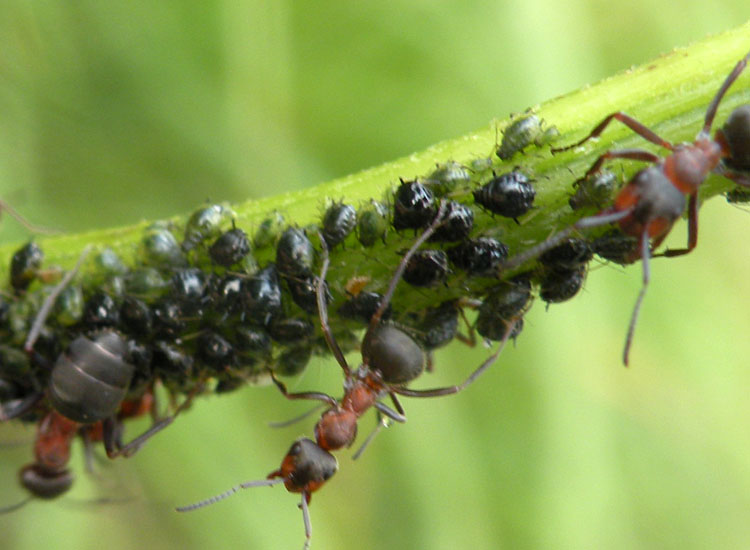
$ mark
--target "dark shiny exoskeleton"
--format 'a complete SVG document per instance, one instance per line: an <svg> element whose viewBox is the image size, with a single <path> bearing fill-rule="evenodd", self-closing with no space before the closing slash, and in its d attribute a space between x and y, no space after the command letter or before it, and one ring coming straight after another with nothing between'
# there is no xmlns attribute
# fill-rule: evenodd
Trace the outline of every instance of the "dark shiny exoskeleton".
<svg viewBox="0 0 750 550"><path fill-rule="evenodd" d="M519 334L522 327L522 317L531 299L531 282L528 275L522 274L508 281L504 281L491 289L482 303L479 307L476 328L477 332L484 338L495 341L505 338L513 320L517 320L513 326L510 337L514 338Z"/></svg>
<svg viewBox="0 0 750 550"><path fill-rule="evenodd" d="M591 245L592 251L603 259L623 265L628 265L635 261L633 258L636 253L638 245L638 238L625 234L619 229L612 229L592 241Z"/></svg>
<svg viewBox="0 0 750 550"><path fill-rule="evenodd" d="M484 237L476 239L468 239L451 248L447 249L448 258L454 265L466 271L469 275L478 276L493 276L501 262L508 257L508 246L495 239Z"/></svg>
<svg viewBox="0 0 750 550"><path fill-rule="evenodd" d="M417 250L430 236L441 222L446 207L441 206L437 216L404 256L375 312L370 316L369 325L362 342L362 364L355 370L351 369L330 328L323 286L318 285L317 296L321 328L328 346L344 372L344 395L340 400L321 392L290 393L284 384L273 375L273 380L282 393L289 399L318 400L328 405L315 427L315 442L308 439L297 440L284 458L280 468L269 474L270 479L243 483L222 494L176 510L189 511L206 506L233 494L240 489L267 485L283 481L288 491L302 493L301 506L304 518L306 539L305 548L309 547L311 530L307 505L313 492L317 491L336 471L337 463L330 451L350 446L356 438L358 418L373 407L386 416L400 422L405 421L404 412L396 396L429 397L454 394L466 387L494 362L499 353L499 349L468 377L461 385L429 390L411 390L404 386L422 374L425 367L425 352L405 331L381 321L404 269ZM320 281L325 281L329 259L325 239L321 238L323 253ZM386 396L390 397L397 410L391 409L380 401ZM514 326L512 321L507 332Z"/></svg>
<svg viewBox="0 0 750 550"><path fill-rule="evenodd" d="M15 252L11 260L10 269L10 282L12 287L16 293L20 293L26 290L37 275L38 270L40 269L44 258L44 255L40 247L35 242L30 242Z"/></svg>
<svg viewBox="0 0 750 550"><path fill-rule="evenodd" d="M311 276L315 252L312 244L303 231L293 227L288 227L281 236L277 244L276 265L279 273L285 276L303 278Z"/></svg>
<svg viewBox="0 0 750 550"><path fill-rule="evenodd" d="M277 270L275 264L269 264L266 268L258 272L244 282L242 286L242 301L246 315L249 319L262 325L267 325L274 316L280 313L282 304L281 289Z"/></svg>
<svg viewBox="0 0 750 550"><path fill-rule="evenodd" d="M49 377L48 398L54 409L67 418L79 423L88 424L114 416L126 395L134 370L133 365L125 360L126 343L117 333L110 331L103 331L91 339L81 335L71 343L67 352L59 356Z"/></svg>
<svg viewBox="0 0 750 550"><path fill-rule="evenodd" d="M545 129L542 121L535 114L529 114L515 120L503 131L502 141L496 152L498 157L503 160L507 160L530 145L542 146L560 135L554 126Z"/></svg>
<svg viewBox="0 0 750 550"><path fill-rule="evenodd" d="M105 293L101 292L97 292L88 299L85 304L83 314L83 320L86 325L95 328L110 327L114 327L118 325L120 321L120 314L118 306L112 297Z"/></svg>
<svg viewBox="0 0 750 550"><path fill-rule="evenodd" d="M357 214L355 209L350 205L342 203L333 203L326 211L323 217L321 232L327 244L331 248L344 241L349 234L353 231L357 223Z"/></svg>
<svg viewBox="0 0 750 550"><path fill-rule="evenodd" d="M301 309L308 313L313 314L317 313L316 291L317 281L317 277L312 275L304 279L292 278L287 278L286 282L293 300ZM325 282L326 292L326 300L330 302L331 296Z"/></svg>
<svg viewBox="0 0 750 550"><path fill-rule="evenodd" d="M272 339L281 343L296 343L309 338L314 334L314 327L311 322L306 319L293 317L287 318L278 318L273 320L268 327L269 333Z"/></svg>
<svg viewBox="0 0 750 550"><path fill-rule="evenodd" d="M414 286L431 286L443 281L447 276L449 271L447 254L441 250L426 249L416 252L410 259L406 265L403 275L403 280Z"/></svg>
<svg viewBox="0 0 750 550"><path fill-rule="evenodd" d="M224 267L230 267L239 262L250 253L250 243L246 233L241 229L235 228L226 232L216 239L209 249L209 254L214 262Z"/></svg>
<svg viewBox="0 0 750 550"><path fill-rule="evenodd" d="M541 299L548 303L558 303L566 301L575 296L582 287L586 276L586 265L581 265L575 268L549 268L545 270L540 279L540 294Z"/></svg>
<svg viewBox="0 0 750 550"><path fill-rule="evenodd" d="M186 224L182 246L183 250L188 251L192 249L196 246L207 241L216 239L221 234L222 230L235 215L232 210L224 206L218 204L214 204L200 208L191 215Z"/></svg>
<svg viewBox="0 0 750 550"><path fill-rule="evenodd" d="M393 216L393 226L396 230L411 229L421 229L432 221L437 210L433 193L424 185L417 181L402 181L394 195Z"/></svg>
<svg viewBox="0 0 750 550"><path fill-rule="evenodd" d="M513 171L499 176L495 176L481 187L473 192L475 202L492 213L517 220L517 218L530 210L533 204L536 192L527 176L519 171Z"/></svg>
<svg viewBox="0 0 750 550"><path fill-rule="evenodd" d="M437 229L430 239L430 241L445 242L454 242L466 239L470 234L474 225L474 212L470 207L454 201L447 201L447 209L443 224Z"/></svg>
<svg viewBox="0 0 750 550"><path fill-rule="evenodd" d="M546 266L551 268L566 269L574 269L590 261L594 255L589 244L586 240L577 238L569 238L547 251L539 257L539 261Z"/></svg>
<svg viewBox="0 0 750 550"><path fill-rule="evenodd" d="M711 130L720 102L728 90L745 68L750 58L750 52L737 63L724 81L707 108L703 126L693 142L675 145L661 137L640 122L622 112L611 113L583 138L568 146L551 149L555 154L579 147L590 139L598 137L612 121L620 122L651 143L668 150L669 154L663 157L642 149L609 150L599 156L580 180L583 181L599 173L605 161L612 159L627 159L651 163L650 167L641 170L620 190L611 206L590 217L585 218L506 263L505 269L512 269L552 248L575 231L617 223L624 234L637 238L637 246L631 255L624 259L632 261L639 259L643 261L642 287L633 309L623 352L623 363L628 364L630 347L638 315L650 278L649 260L669 233L675 221L687 210L688 220L687 247L679 249L668 249L659 255L670 257L687 254L697 246L698 228L698 190L710 172L716 172L744 187L750 187L750 122L750 105L743 105L733 110L723 127L711 137Z"/></svg>
<svg viewBox="0 0 750 550"><path fill-rule="evenodd" d="M380 306L384 298L382 294L376 292L362 291L357 294L348 300L339 308L338 313L343 317L349 319L358 320L364 323L368 323ZM390 318L391 314L391 307L389 303L382 315L382 319L386 320Z"/></svg>

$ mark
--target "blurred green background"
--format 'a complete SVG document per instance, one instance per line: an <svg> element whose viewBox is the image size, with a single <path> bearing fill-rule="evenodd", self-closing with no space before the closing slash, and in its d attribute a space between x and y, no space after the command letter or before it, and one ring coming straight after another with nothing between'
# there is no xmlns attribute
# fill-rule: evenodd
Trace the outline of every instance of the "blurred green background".
<svg viewBox="0 0 750 550"><path fill-rule="evenodd" d="M358 8L347 2L64 2L5 0L0 5L0 195L35 222L75 232L187 212L206 199L237 201L312 185L401 156L446 138L454 137L705 36L744 23L750 14L747 0L603 2L588 0L382 2ZM313 548L405 549L590 548L750 548L750 342L750 260L743 243L750 227L748 213L716 199L701 210L700 247L688 257L653 263L653 279L638 328L629 371L620 366L621 347L640 277L640 268L593 267L583 293L570 304L533 308L519 342L471 390L452 398L407 401L408 423L382 433L358 463L342 452L340 473L312 500ZM98 464L96 476L85 475L79 446L72 463L80 478L69 495L52 502L33 502L17 513L0 516L0 547L9 549L178 548L298 548L304 531L296 498L280 488L248 490L221 504L184 516L171 510L275 470L293 438L311 432L312 420L280 431L267 428L267 421L290 418L306 405L286 403L272 388L248 388L230 396L202 400L132 460ZM0 425L0 506L18 501L24 495L14 480L18 467L29 460L33 432ZM461 379L488 354L458 345L441 353L428 385L443 385ZM298 385L340 393L340 373L330 361L311 364ZM7 218L0 225L2 243L26 237L24 230ZM680 223L669 242L684 243L685 225ZM375 421L365 417L363 432Z"/></svg>

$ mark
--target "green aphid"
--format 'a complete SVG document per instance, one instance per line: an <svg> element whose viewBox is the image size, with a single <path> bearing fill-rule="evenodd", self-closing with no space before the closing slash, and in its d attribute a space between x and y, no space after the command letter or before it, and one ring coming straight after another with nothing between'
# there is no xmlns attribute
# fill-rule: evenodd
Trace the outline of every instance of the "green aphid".
<svg viewBox="0 0 750 550"><path fill-rule="evenodd" d="M260 249L275 245L282 231L286 225L285 219L283 215L275 210L270 216L261 222L253 236L253 248Z"/></svg>
<svg viewBox="0 0 750 550"><path fill-rule="evenodd" d="M227 206L220 204L212 204L199 209L192 214L186 223L184 239L182 243L182 247L184 251L188 251L205 241L213 241L219 237L224 232L232 227L232 223L236 216L235 212Z"/></svg>
<svg viewBox="0 0 750 550"><path fill-rule="evenodd" d="M368 204L360 209L357 215L357 235L360 243L366 247L372 247L379 239L384 241L389 226L388 211L384 204L375 200L371 200Z"/></svg>
<svg viewBox="0 0 750 550"><path fill-rule="evenodd" d="M443 164L439 164L436 169L423 180L423 183L428 184L434 195L440 197L452 192L460 185L470 184L471 180L471 174L469 170L460 163L452 161Z"/></svg>
<svg viewBox="0 0 750 550"><path fill-rule="evenodd" d="M544 122L535 115L529 114L517 119L510 124L503 132L503 137L500 145L497 151L497 156L503 160L507 160L511 158L518 152L533 144L540 147L549 143L556 139L559 134L558 130L553 126L546 128Z"/></svg>

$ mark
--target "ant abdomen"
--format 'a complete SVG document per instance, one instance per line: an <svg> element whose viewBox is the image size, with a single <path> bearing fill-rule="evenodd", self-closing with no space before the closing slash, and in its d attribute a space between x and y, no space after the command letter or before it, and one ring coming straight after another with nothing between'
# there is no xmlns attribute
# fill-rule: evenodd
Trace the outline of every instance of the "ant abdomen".
<svg viewBox="0 0 750 550"><path fill-rule="evenodd" d="M725 160L725 163L732 168L745 171L750 170L750 104L744 104L733 110L722 128L722 132L729 146L731 152L731 156Z"/></svg>
<svg viewBox="0 0 750 550"><path fill-rule="evenodd" d="M424 370L426 361L424 352L414 340L404 332L391 325L381 325L367 333L362 345L362 352L363 362L373 370L378 371L381 375L384 382L397 385L405 384L417 378Z"/></svg>
<svg viewBox="0 0 750 550"><path fill-rule="evenodd" d="M111 417L116 413L128 390L135 367L124 359L127 348L126 343L116 332L106 331L95 336L93 340L83 336L77 337L70 345L68 352L59 356L51 373L48 393L51 404L59 413L71 420L81 423L92 423Z"/></svg>
<svg viewBox="0 0 750 550"><path fill-rule="evenodd" d="M74 476L68 469L58 470L51 470L38 463L32 463L23 467L19 472L19 481L24 488L35 497L45 499L53 499L65 493L71 488L74 480Z"/></svg>

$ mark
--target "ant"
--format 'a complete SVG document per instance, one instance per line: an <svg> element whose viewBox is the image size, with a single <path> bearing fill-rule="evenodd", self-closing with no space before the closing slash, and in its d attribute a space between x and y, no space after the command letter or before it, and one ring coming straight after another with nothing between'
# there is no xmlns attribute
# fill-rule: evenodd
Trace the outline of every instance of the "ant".
<svg viewBox="0 0 750 550"><path fill-rule="evenodd" d="M296 440L283 460L279 469L270 473L267 479L242 483L221 494L191 505L176 508L180 512L191 511L212 504L246 488L272 485L283 482L288 491L300 493L305 533L304 549L308 549L311 541L311 526L308 507L312 493L319 489L338 469L337 459L329 452L351 446L357 436L357 420L368 410L373 407L381 414L397 422L406 422L406 415L396 395L412 397L432 397L450 395L462 391L492 365L501 352L517 321L509 321L501 344L462 384L420 391L404 387L424 371L426 360L425 352L409 335L391 324L381 321L409 261L421 246L443 222L446 209L443 201L434 219L401 260L377 309L372 316L362 342L362 364L356 369L351 369L335 339L329 325L324 283L329 265L328 245L321 235L322 260L321 273L317 283L316 296L322 332L329 348L344 372L344 395L340 400L321 392L289 393L282 382L272 375L273 381L285 397L292 400L300 399L321 401L328 406L314 428L315 442L305 438ZM390 397L395 410L380 401L386 395Z"/></svg>
<svg viewBox="0 0 750 550"><path fill-rule="evenodd" d="M690 252L697 246L698 226L698 189L712 171L746 187L750 187L750 160L750 105L739 106L731 113L724 126L716 131L712 139L710 133L719 104L729 88L744 70L750 58L750 52L735 65L707 107L703 126L694 142L675 145L664 139L635 119L622 112L614 112L607 116L584 138L570 145L550 150L555 153L571 150L600 135L612 121L617 120L648 141L671 152L663 157L648 151L640 149L609 150L600 155L578 182L584 181L600 172L604 162L609 159L626 159L652 163L650 167L641 170L619 191L612 205L589 217L584 218L500 266L501 271L513 269L553 248L575 231L617 223L624 234L638 239L637 246L627 259L627 263L643 259L642 286L631 316L623 353L623 363L628 366L629 352L638 315L650 278L649 259L655 256L676 257ZM688 232L687 247L678 249L668 249L658 255L653 253L669 233L675 222L688 209Z"/></svg>

